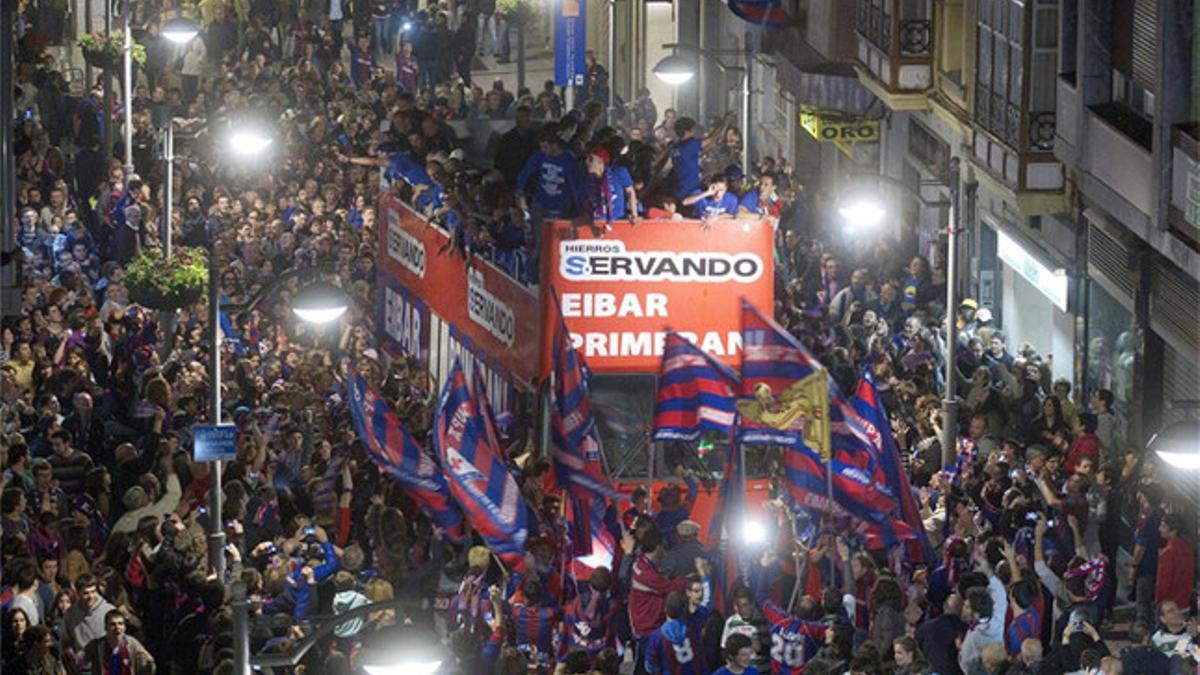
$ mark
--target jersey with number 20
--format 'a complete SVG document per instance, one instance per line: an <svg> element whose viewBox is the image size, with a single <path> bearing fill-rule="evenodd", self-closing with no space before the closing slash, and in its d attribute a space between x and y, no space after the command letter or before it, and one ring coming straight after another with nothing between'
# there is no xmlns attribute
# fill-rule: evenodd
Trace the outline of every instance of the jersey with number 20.
<svg viewBox="0 0 1200 675"><path fill-rule="evenodd" d="M763 613L768 622L771 639L770 655L772 675L802 675L807 662L815 656L824 642L827 626L821 623L804 621L792 615L778 605L768 601L763 606Z"/></svg>

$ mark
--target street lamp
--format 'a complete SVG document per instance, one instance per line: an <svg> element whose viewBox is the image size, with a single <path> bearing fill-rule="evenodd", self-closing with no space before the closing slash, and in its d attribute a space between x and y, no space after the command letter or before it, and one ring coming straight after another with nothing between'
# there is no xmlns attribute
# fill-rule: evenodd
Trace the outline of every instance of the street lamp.
<svg viewBox="0 0 1200 675"><path fill-rule="evenodd" d="M348 309L350 302L346 294L341 288L323 282L313 284L301 290L292 301L292 312L303 321L314 324L327 324L340 318Z"/></svg>
<svg viewBox="0 0 1200 675"><path fill-rule="evenodd" d="M450 660L450 656L434 634L411 625L397 625L368 637L362 648L361 661L363 668L369 675L434 675Z"/></svg>
<svg viewBox="0 0 1200 675"><path fill-rule="evenodd" d="M739 50L729 50L715 51L683 44L664 44L663 49L671 49L672 53L659 61L652 70L661 81L670 86L676 87L686 83L695 77L699 69L696 62L676 54L673 50L682 49L693 51L702 57L710 57L723 71L742 72L742 97L740 118L742 149L742 176L750 178L750 149L751 79L751 61L748 55L745 67L726 65L717 57L723 55L739 55L743 53Z"/></svg>
<svg viewBox="0 0 1200 675"><path fill-rule="evenodd" d="M177 45L183 46L187 44L199 34L200 30L196 24L187 18L181 17L177 17L170 20L163 26L161 34L165 38Z"/></svg>
<svg viewBox="0 0 1200 675"><path fill-rule="evenodd" d="M886 213L882 205L876 200L864 197L848 201L839 208L839 213L846 222L848 231L853 232L864 230L873 230L881 224Z"/></svg>
<svg viewBox="0 0 1200 675"><path fill-rule="evenodd" d="M1191 472L1200 471L1200 421L1188 420L1170 425L1153 436L1148 444L1162 461L1174 468Z"/></svg>
<svg viewBox="0 0 1200 675"><path fill-rule="evenodd" d="M260 128L251 124L234 130L230 133L227 141L229 150L235 154L244 157L255 156L265 151L273 142L272 136Z"/></svg>
<svg viewBox="0 0 1200 675"><path fill-rule="evenodd" d="M672 54L665 57L656 64L653 69L654 74L663 82L671 86L677 86L687 83L696 75L696 67L692 62L676 54Z"/></svg>

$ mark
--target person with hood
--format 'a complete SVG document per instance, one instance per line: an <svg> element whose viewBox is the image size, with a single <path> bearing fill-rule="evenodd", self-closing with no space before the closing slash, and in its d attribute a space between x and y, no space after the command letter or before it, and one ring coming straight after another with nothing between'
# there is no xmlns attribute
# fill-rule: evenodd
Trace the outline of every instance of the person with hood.
<svg viewBox="0 0 1200 675"><path fill-rule="evenodd" d="M334 578L335 594L332 607L335 614L342 614L363 606L370 604L370 600L357 589L354 577L350 572L343 570L336 573ZM335 626L334 631L335 636L342 639L352 639L361 632L365 624L365 617L356 617Z"/></svg>
<svg viewBox="0 0 1200 675"><path fill-rule="evenodd" d="M687 616L687 602L680 592L672 592L667 596L665 604L667 620L650 635L645 652L644 669L653 675L702 675L696 653L697 645L693 645L689 635Z"/></svg>

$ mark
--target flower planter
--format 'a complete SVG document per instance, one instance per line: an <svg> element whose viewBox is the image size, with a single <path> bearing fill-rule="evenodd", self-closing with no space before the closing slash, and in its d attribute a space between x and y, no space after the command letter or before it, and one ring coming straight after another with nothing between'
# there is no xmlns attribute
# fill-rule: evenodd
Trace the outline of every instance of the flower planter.
<svg viewBox="0 0 1200 675"><path fill-rule="evenodd" d="M83 50L82 52L85 62L94 68L106 70L114 69L116 65L116 59L108 52L100 50Z"/></svg>
<svg viewBox="0 0 1200 675"><path fill-rule="evenodd" d="M183 309L195 305L204 296L204 288L194 288L175 289L169 293L163 293L160 289L129 286L129 297L134 302L149 309L169 311Z"/></svg>

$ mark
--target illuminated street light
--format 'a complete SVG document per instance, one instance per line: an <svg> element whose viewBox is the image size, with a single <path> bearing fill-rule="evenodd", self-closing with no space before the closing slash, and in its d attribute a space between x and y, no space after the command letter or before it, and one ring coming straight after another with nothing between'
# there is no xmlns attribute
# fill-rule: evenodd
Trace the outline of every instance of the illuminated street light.
<svg viewBox="0 0 1200 675"><path fill-rule="evenodd" d="M349 306L349 300L346 294L341 288L325 283L316 283L302 289L292 301L292 311L297 317L306 322L314 324L325 324L335 321L345 313Z"/></svg>
<svg viewBox="0 0 1200 675"><path fill-rule="evenodd" d="M1200 422L1192 420L1172 424L1155 435L1149 442L1148 446L1155 451L1158 457L1164 462L1174 468L1191 472L1200 471Z"/></svg>
<svg viewBox="0 0 1200 675"><path fill-rule="evenodd" d="M372 635L366 640L360 653L363 669L370 675L435 675L450 659L450 655L433 634L409 624L395 626Z"/></svg>
<svg viewBox="0 0 1200 675"><path fill-rule="evenodd" d="M229 148L233 153L245 157L259 154L266 150L273 142L272 136L253 126L249 126L232 131L228 138Z"/></svg>
<svg viewBox="0 0 1200 675"><path fill-rule="evenodd" d="M162 36L174 43L178 45L183 45L188 43L198 35L200 31L199 27L195 23L188 19L181 17L177 17L167 22L162 28Z"/></svg>
<svg viewBox="0 0 1200 675"><path fill-rule="evenodd" d="M854 231L862 229L874 229L882 223L886 210L876 201L864 198L850 201L839 208L839 213L846 222L850 230Z"/></svg>
<svg viewBox="0 0 1200 675"><path fill-rule="evenodd" d="M658 78L665 83L672 86L679 86L691 80L696 75L696 67L691 61L675 54L662 58L654 67L653 72Z"/></svg>

